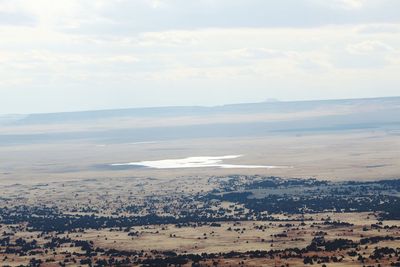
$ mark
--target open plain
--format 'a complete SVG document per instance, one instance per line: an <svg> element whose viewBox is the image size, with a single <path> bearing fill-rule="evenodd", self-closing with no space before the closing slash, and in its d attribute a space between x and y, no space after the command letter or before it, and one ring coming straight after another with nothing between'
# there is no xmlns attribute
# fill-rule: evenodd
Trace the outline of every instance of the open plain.
<svg viewBox="0 0 400 267"><path fill-rule="evenodd" d="M207 108L192 107L144 109L25 115L3 118L0 130L0 266L271 266L399 266L400 262L400 179L400 98L369 99L248 104Z"/></svg>
<svg viewBox="0 0 400 267"><path fill-rule="evenodd" d="M172 177L201 174L211 175L248 174L276 175L283 177L312 177L335 180L354 179L384 179L397 177L400 169L400 98L293 102L246 104L206 108L196 107L139 109L50 114L35 114L4 121L0 129L0 159L2 163L0 173L0 183L12 183L18 181L36 182L107 177L153 176L162 177ZM205 156L221 156L226 155L244 155L240 158L224 160L224 164L283 166L291 166L292 168L229 169L210 168L156 170L152 168L112 167L113 163L137 162Z"/></svg>

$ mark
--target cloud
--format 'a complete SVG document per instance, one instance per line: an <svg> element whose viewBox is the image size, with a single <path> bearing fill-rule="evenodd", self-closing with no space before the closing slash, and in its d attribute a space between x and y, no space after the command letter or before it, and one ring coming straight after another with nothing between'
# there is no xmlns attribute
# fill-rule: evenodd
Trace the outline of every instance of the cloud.
<svg viewBox="0 0 400 267"><path fill-rule="evenodd" d="M34 16L26 15L28 14L10 12L6 12L0 11L0 25L6 25L25 26L32 26L36 25L36 20Z"/></svg>
<svg viewBox="0 0 400 267"><path fill-rule="evenodd" d="M285 51L273 49L263 48L242 48L240 49L232 50L228 52L228 56L233 58L236 59L252 59L257 60L264 59L268 59L280 57L287 57L295 55L297 53L290 51Z"/></svg>
<svg viewBox="0 0 400 267"><path fill-rule="evenodd" d="M334 0L330 3L333 7L337 7L349 10L359 9L364 8L367 2L366 0Z"/></svg>
<svg viewBox="0 0 400 267"><path fill-rule="evenodd" d="M387 24L375 24L359 25L361 26L357 27L357 31L358 33L369 34L396 34L400 33L400 24L389 24L385 23Z"/></svg>
<svg viewBox="0 0 400 267"><path fill-rule="evenodd" d="M348 45L347 47L347 51L354 54L379 53L382 52L387 52L394 51L394 48L387 44L383 42L376 40L367 40L357 43Z"/></svg>
<svg viewBox="0 0 400 267"><path fill-rule="evenodd" d="M64 1L38 0L1 0L0 12L7 12L3 20L11 24L30 23L35 23L40 27L77 34L90 35L123 35L142 32L155 32L177 30L190 30L202 28L275 27L315 27L336 24L378 23L387 22L399 23L400 19L396 11L400 9L400 2L396 0L300 0L296 1L290 0L271 1L259 0L238 0L234 1L224 0L215 1L205 0L192 1L182 0L108 0L74 0Z"/></svg>
<svg viewBox="0 0 400 267"><path fill-rule="evenodd" d="M340 15L340 11L345 12L356 12L355 14L363 16L367 14L372 15L369 11L371 9L378 9L385 8L389 6L396 7L398 4L396 0L338 0L328 0L330 1L322 0L307 0L310 4L322 7L324 7L336 10Z"/></svg>
<svg viewBox="0 0 400 267"><path fill-rule="evenodd" d="M254 101L271 97L282 99L296 99L345 97L349 94L364 96L365 91L382 95L393 95L400 85L398 75L400 64L398 47L400 43L400 1L384 0L346 1L298 0L267 1L263 0L214 1L208 0L191 1L177 0L139 0L135 1L119 0L75 0L56 2L49 0L0 0L0 114L25 110L53 111L54 107L66 110L77 109L103 107L144 106L186 104L220 104L232 102ZM22 95L26 101L18 103ZM1 21L1 14L7 14ZM28 104L37 101L38 105Z"/></svg>

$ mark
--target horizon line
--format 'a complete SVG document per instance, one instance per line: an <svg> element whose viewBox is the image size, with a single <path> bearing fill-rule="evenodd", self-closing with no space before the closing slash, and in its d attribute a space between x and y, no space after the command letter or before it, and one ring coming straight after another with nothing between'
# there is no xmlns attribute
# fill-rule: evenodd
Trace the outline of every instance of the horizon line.
<svg viewBox="0 0 400 267"><path fill-rule="evenodd" d="M156 109L179 108L213 108L231 106L240 105L263 104L268 104L291 103L302 102L335 101L358 100L370 100L377 99L396 98L400 98L400 95L396 95L394 96L387 96L365 97L343 98L312 99L286 100L274 99L257 102L240 102L224 104L216 105L175 105L155 106L133 107L110 108L88 109L77 110L65 111L43 112L21 113L8 113L0 114L0 117L12 116L43 115L53 114L70 113L100 112L105 111L128 110L137 110Z"/></svg>

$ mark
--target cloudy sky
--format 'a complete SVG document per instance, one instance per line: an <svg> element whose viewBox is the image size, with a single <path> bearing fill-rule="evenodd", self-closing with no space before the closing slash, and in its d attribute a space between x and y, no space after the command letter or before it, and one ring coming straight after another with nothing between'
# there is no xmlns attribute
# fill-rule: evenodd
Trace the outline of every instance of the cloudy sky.
<svg viewBox="0 0 400 267"><path fill-rule="evenodd" d="M189 105L213 105L244 102L259 102L268 99L292 100L368 97L400 95L400 1L396 0L67 0L63 1L45 0L0 0L0 114L63 111L150 106Z"/></svg>

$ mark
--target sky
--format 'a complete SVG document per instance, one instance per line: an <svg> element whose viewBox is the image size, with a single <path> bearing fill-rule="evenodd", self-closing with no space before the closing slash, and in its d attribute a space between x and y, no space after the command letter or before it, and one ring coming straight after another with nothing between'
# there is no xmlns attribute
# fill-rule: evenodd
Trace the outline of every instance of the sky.
<svg viewBox="0 0 400 267"><path fill-rule="evenodd" d="M400 96L400 1L396 0L63 0L0 0L0 114L53 112L136 107L190 105L212 106L232 103L255 102L277 99L281 101L392 96Z"/></svg>

